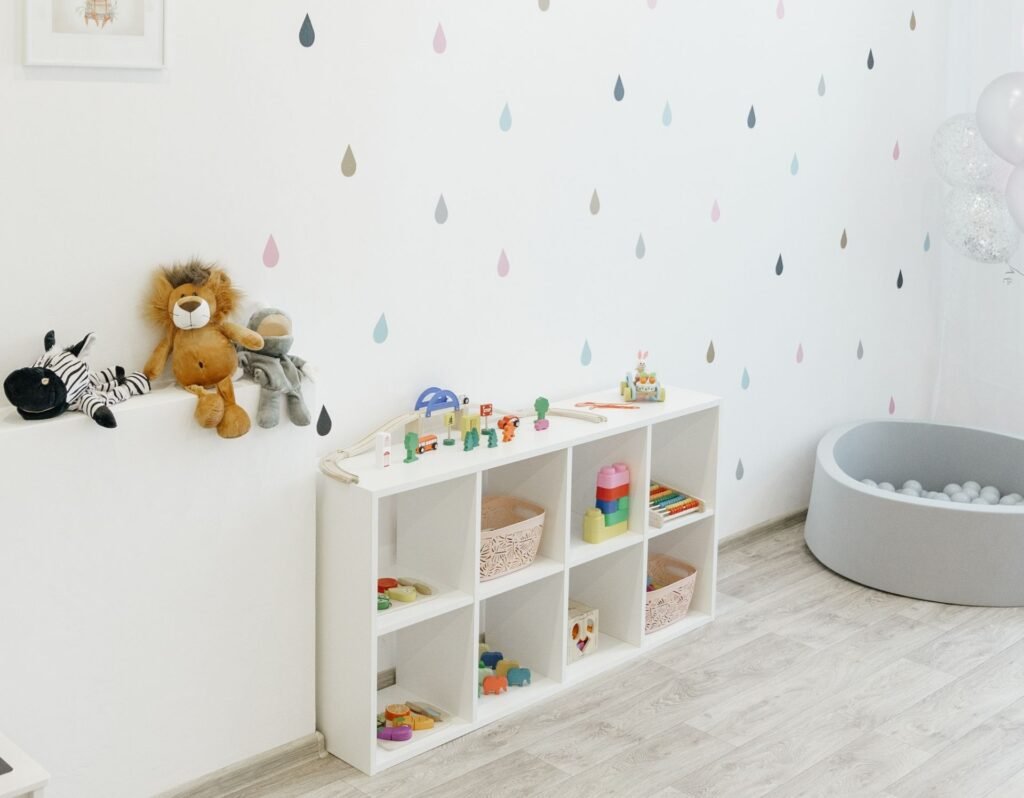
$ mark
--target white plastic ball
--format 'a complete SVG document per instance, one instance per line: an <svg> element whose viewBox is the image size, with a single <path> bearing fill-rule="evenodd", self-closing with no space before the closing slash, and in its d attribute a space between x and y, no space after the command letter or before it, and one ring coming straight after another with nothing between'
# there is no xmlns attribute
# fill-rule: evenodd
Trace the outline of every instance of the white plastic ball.
<svg viewBox="0 0 1024 798"><path fill-rule="evenodd" d="M920 497L920 492L911 488L904 488L897 491L899 494L909 496L916 497Z"/></svg>
<svg viewBox="0 0 1024 798"><path fill-rule="evenodd" d="M962 486L956 483L951 483L944 487L943 491L946 495L951 496L962 491Z"/></svg>
<svg viewBox="0 0 1024 798"><path fill-rule="evenodd" d="M958 503L971 503L971 498L966 492L960 491L955 493L950 496L951 501Z"/></svg>
<svg viewBox="0 0 1024 798"><path fill-rule="evenodd" d="M1019 504L1018 500L1014 498L1013 494L1001 498L999 502L1000 505L1011 506L1015 506Z"/></svg>
<svg viewBox="0 0 1024 798"><path fill-rule="evenodd" d="M950 496L944 493L937 493L935 498L939 501L952 502Z"/></svg>
<svg viewBox="0 0 1024 798"><path fill-rule="evenodd" d="M1018 504L1024 502L1024 496L1017 492L1008 494L1005 498L1010 498L1014 499L1014 502Z"/></svg>
<svg viewBox="0 0 1024 798"><path fill-rule="evenodd" d="M877 488L878 484L873 480L868 478L861 479L861 483L870 487Z"/></svg>
<svg viewBox="0 0 1024 798"><path fill-rule="evenodd" d="M894 492L895 488L893 484L888 482L880 482L877 487L882 490L888 492Z"/></svg>
<svg viewBox="0 0 1024 798"><path fill-rule="evenodd" d="M972 499L971 504L978 505L987 505L989 504L988 500L980 497L975 497L977 498Z"/></svg>
<svg viewBox="0 0 1024 798"><path fill-rule="evenodd" d="M980 497L980 491L972 488L966 488L962 491L968 495L972 500Z"/></svg>
<svg viewBox="0 0 1024 798"><path fill-rule="evenodd" d="M981 488L980 494L983 496L992 495L998 499L1001 495L999 489L994 486L989 485Z"/></svg>
<svg viewBox="0 0 1024 798"><path fill-rule="evenodd" d="M905 489L912 489L916 491L921 492L923 487L921 483L915 480L908 480L901 486Z"/></svg>
<svg viewBox="0 0 1024 798"><path fill-rule="evenodd" d="M971 480L964 483L963 484L962 488L964 492L969 492L972 490L976 491L980 493L981 485L975 481Z"/></svg>

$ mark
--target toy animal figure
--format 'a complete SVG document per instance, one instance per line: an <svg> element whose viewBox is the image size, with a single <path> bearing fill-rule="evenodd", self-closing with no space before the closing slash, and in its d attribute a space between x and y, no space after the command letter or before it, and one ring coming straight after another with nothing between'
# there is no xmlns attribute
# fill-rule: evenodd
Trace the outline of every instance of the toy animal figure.
<svg viewBox="0 0 1024 798"><path fill-rule="evenodd" d="M118 424L109 406L150 391L150 384L145 375L137 372L127 374L120 366L95 373L90 373L85 357L96 339L92 332L75 345L62 349L57 349L54 331L49 331L44 338L45 353L30 367L15 370L4 381L4 393L23 418L33 420L53 418L69 410L87 413L98 425L114 429Z"/></svg>
<svg viewBox="0 0 1024 798"><path fill-rule="evenodd" d="M665 401L666 395L665 389L659 382L655 373L647 371L646 360L649 352L638 349L637 356L638 361L634 375L627 373L625 380L620 383L620 394L628 401L637 401L644 400L661 402Z"/></svg>
<svg viewBox="0 0 1024 798"><path fill-rule="evenodd" d="M308 426L311 420L310 413L303 399L301 382L307 365L304 359L289 354L293 341L291 319L285 312L275 308L265 308L251 315L247 327L263 337L263 348L252 352L242 351L239 355L239 362L246 374L262 387L257 414L257 424L264 428L273 428L279 423L281 398L284 397L289 418L295 426Z"/></svg>
<svg viewBox="0 0 1024 798"><path fill-rule="evenodd" d="M508 681L509 685L523 687L531 684L532 680L531 670L528 668L514 668L509 670L506 677Z"/></svg>
<svg viewBox="0 0 1024 798"><path fill-rule="evenodd" d="M502 676L491 676L484 679L482 685L482 689L483 695L497 695L508 690L508 682L506 677Z"/></svg>
<svg viewBox="0 0 1024 798"><path fill-rule="evenodd" d="M227 274L219 268L194 259L189 262L162 269L155 274L147 305L149 319L163 331L163 337L145 365L145 374L151 381L163 372L168 356L172 358L172 369L178 383L198 398L195 414L198 423L205 428L216 428L222 438L237 438L249 431L251 422L245 410L236 404L232 379L239 362L234 342L249 350L261 350L264 345L262 335L227 320L241 296ZM216 388L209 393L205 388Z"/></svg>

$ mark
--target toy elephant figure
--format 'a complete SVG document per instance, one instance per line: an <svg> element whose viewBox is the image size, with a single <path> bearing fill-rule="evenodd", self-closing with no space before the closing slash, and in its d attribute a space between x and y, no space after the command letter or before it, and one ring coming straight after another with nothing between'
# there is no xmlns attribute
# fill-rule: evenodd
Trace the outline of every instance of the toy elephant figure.
<svg viewBox="0 0 1024 798"><path fill-rule="evenodd" d="M307 364L302 358L288 354L293 342L291 318L281 310L274 308L265 308L253 314L248 323L247 327L263 336L264 347L257 351L242 351L239 355L239 362L245 373L262 387L257 414L257 424L264 428L274 428L279 422L281 400L284 396L289 418L295 426L308 426L311 421L310 413L303 398L301 383Z"/></svg>

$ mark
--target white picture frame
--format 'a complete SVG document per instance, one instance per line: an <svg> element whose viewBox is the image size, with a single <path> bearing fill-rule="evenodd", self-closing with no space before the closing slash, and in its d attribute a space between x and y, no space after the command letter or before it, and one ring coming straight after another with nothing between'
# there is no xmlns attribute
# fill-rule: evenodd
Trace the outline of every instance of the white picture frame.
<svg viewBox="0 0 1024 798"><path fill-rule="evenodd" d="M159 70L166 68L166 0L24 0L24 62L26 66L48 66Z"/></svg>

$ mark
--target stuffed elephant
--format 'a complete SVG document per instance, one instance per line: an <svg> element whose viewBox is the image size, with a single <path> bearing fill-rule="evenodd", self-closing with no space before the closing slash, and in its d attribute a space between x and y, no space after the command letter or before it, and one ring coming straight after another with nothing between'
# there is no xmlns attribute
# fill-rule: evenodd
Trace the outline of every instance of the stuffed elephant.
<svg viewBox="0 0 1024 798"><path fill-rule="evenodd" d="M281 310L274 308L265 308L253 314L248 323L248 328L263 337L264 347L256 351L242 351L239 355L239 363L245 373L262 387L257 414L257 424L264 428L274 428L279 422L281 401L284 396L289 418L297 426L310 425L311 417L302 395L301 381L307 365L303 359L289 354L293 341L291 318Z"/></svg>

